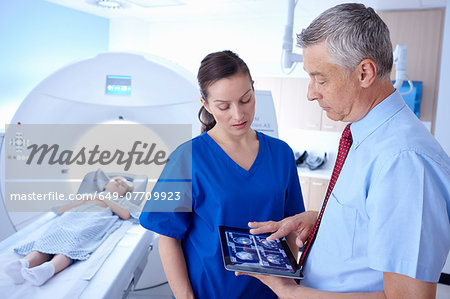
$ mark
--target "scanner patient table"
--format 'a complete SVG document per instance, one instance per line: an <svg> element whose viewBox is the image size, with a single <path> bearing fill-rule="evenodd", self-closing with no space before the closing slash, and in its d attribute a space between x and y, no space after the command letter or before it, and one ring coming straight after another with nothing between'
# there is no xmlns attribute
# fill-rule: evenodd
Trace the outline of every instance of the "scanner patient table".
<svg viewBox="0 0 450 299"><path fill-rule="evenodd" d="M4 273L3 266L9 261L22 258L13 251L14 247L35 239L47 229L57 217L54 212L48 212L28 226L0 242L0 297L5 298L125 298L137 282L147 262L147 258L156 235L140 226L129 221L122 221L122 225L107 238L92 254L87 260L76 262L53 277L40 287L34 286L27 282L17 285ZM135 192L145 191L147 183L147 177L143 176L117 173L108 173L109 177L120 175L133 182ZM85 193L92 192L96 187L96 172L90 172L85 176L78 193Z"/></svg>

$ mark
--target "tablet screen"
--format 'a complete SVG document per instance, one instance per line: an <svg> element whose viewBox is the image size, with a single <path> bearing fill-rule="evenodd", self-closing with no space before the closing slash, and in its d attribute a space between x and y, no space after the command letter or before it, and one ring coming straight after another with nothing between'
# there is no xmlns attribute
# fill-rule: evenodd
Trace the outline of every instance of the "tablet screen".
<svg viewBox="0 0 450 299"><path fill-rule="evenodd" d="M267 241L268 234L254 235L250 234L248 229L244 229L221 226L219 226L219 230L225 267L227 270L273 275L287 277L300 278L300 271L297 263L289 248L285 238L272 241Z"/></svg>

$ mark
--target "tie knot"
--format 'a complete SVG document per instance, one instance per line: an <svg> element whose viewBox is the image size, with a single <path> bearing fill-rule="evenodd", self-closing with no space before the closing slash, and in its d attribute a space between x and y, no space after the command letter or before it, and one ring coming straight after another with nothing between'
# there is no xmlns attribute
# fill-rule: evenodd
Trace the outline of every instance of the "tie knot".
<svg viewBox="0 0 450 299"><path fill-rule="evenodd" d="M345 128L342 134L342 137L340 138L352 139L352 136L350 128L351 123L349 123Z"/></svg>

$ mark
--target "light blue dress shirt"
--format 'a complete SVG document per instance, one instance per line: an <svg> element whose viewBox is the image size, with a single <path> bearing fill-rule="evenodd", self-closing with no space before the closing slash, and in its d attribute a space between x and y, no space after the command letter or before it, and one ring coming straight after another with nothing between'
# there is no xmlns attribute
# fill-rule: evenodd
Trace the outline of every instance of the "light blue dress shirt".
<svg viewBox="0 0 450 299"><path fill-rule="evenodd" d="M353 142L339 177L330 197L315 241L304 266L305 279L300 284L318 289L339 292L366 292L383 290L383 272L393 272L409 276L424 281L437 282L449 252L450 242L450 158L407 106L398 92L396 91L375 107L362 119L351 125Z"/></svg>

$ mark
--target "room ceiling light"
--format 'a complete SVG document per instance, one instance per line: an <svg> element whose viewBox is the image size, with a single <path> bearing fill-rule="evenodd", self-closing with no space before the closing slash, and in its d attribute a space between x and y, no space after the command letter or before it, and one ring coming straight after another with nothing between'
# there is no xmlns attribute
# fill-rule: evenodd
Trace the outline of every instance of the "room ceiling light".
<svg viewBox="0 0 450 299"><path fill-rule="evenodd" d="M98 0L97 3L97 5L104 8L113 9L117 9L121 8L121 4L117 1L111 0Z"/></svg>
<svg viewBox="0 0 450 299"><path fill-rule="evenodd" d="M186 5L186 1L176 0L126 0L126 2L131 3L140 7L147 8L162 7L175 6L179 6Z"/></svg>

